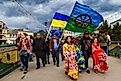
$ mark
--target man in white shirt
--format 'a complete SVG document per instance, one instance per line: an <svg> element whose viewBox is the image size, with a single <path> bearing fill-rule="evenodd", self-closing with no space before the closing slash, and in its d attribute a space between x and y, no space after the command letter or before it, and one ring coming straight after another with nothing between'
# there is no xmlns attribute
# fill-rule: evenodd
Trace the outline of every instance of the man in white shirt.
<svg viewBox="0 0 121 81"><path fill-rule="evenodd" d="M107 45L106 54L109 55L109 46L111 43L110 34L109 36L108 32L106 32L106 41Z"/></svg>

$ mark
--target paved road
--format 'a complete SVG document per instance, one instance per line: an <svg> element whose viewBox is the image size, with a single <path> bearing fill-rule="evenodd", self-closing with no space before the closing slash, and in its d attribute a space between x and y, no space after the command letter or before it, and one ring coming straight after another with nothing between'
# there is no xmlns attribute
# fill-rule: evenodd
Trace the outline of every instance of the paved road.
<svg viewBox="0 0 121 81"><path fill-rule="evenodd" d="M32 62L28 65L30 65L29 67L29 71L25 76L24 78L23 76L25 75L23 73L19 71L19 69L16 70L6 76L1 79L0 80L1 81L73 81L67 77L64 73L64 69L63 71L64 66L64 62L62 62L60 63L60 67L57 68L56 66L52 65L52 62L50 65L46 65L46 67L41 67L40 69L36 70L35 69L35 62ZM96 74L91 70L91 74L87 74L86 72L79 74L79 79L76 81L121 81L121 60L116 58L110 57L109 58L109 65L110 67L108 72L103 74L104 73L100 73ZM92 59L91 60L90 58L89 63L90 61L89 66L92 66ZM23 78L22 80L22 76Z"/></svg>

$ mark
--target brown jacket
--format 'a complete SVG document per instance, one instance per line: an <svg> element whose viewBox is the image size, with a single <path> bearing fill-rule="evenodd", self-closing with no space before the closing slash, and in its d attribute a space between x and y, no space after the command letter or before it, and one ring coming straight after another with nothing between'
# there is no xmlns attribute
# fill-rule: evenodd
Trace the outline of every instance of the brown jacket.
<svg viewBox="0 0 121 81"><path fill-rule="evenodd" d="M54 47L54 43L53 39L54 41L53 37L50 41L50 50L53 51ZM58 48L59 50L59 39L57 39Z"/></svg>

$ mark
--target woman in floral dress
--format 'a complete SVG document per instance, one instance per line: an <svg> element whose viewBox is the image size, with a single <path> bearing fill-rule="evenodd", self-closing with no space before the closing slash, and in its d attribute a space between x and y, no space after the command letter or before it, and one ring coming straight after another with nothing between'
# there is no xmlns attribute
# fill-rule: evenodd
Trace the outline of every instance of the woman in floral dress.
<svg viewBox="0 0 121 81"><path fill-rule="evenodd" d="M74 80L78 79L78 66L76 62L76 53L75 46L72 42L72 37L71 36L67 36L65 42L65 44L63 46L63 53L65 57L65 63L66 65L64 71L65 69L65 74L67 74L70 78Z"/></svg>
<svg viewBox="0 0 121 81"><path fill-rule="evenodd" d="M93 68L95 73L98 73L98 71L105 72L108 70L107 56L107 55L104 50L100 48L100 43L99 45L98 40L99 39L95 38L93 44L92 42L92 47L93 61Z"/></svg>

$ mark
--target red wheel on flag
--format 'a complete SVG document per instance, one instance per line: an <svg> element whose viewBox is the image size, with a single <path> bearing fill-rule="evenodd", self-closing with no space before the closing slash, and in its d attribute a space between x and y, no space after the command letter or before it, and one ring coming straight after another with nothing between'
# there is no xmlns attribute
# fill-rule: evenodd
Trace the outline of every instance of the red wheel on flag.
<svg viewBox="0 0 121 81"><path fill-rule="evenodd" d="M76 26L81 28L85 28L86 29L91 23L92 25L92 20L90 16L91 15L85 14L80 14L82 15L77 15L79 16L75 17L74 21Z"/></svg>

